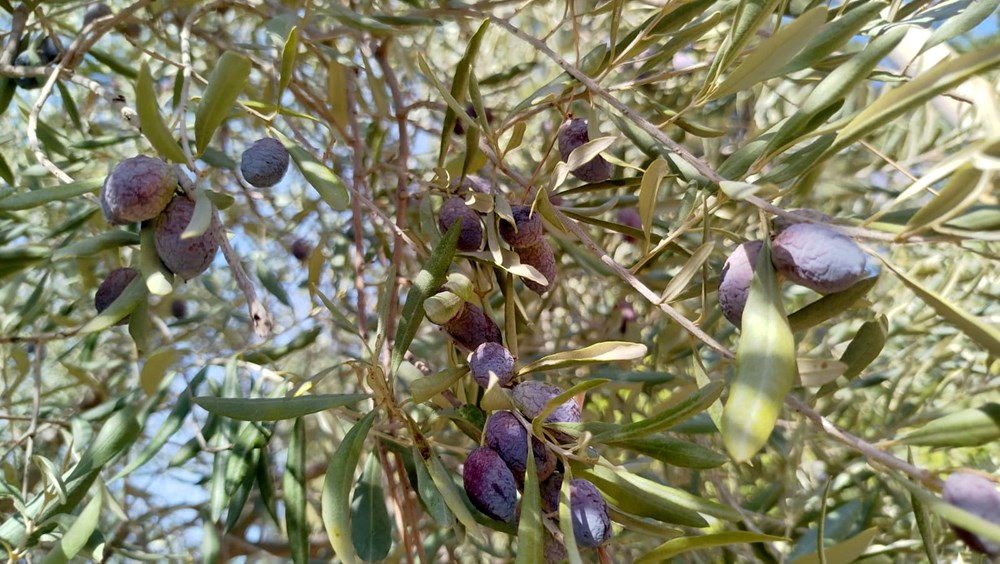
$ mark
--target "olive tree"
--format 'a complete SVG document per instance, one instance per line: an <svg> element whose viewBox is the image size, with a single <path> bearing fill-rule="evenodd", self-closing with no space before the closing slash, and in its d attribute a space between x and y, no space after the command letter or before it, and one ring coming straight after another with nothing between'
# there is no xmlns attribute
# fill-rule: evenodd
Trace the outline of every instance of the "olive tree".
<svg viewBox="0 0 1000 564"><path fill-rule="evenodd" d="M775 561L928 560L1000 551L1000 493L996 488L1000 424L996 182L1000 150L996 0L831 1L793 0L378 2L0 2L0 453L0 546L11 560L132 559L411 561Z"/></svg>

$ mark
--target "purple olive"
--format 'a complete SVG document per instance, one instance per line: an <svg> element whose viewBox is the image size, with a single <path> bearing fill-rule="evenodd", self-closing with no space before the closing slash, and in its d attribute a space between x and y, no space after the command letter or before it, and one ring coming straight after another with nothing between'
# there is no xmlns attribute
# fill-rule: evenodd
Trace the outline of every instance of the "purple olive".
<svg viewBox="0 0 1000 564"><path fill-rule="evenodd" d="M515 225L503 220L499 225L499 232L502 238L514 249L531 246L542 240L543 234L543 226L540 214L537 210L532 214L531 206L523 205L516 205L511 207L512 214Z"/></svg>
<svg viewBox="0 0 1000 564"><path fill-rule="evenodd" d="M241 157L240 169L245 181L258 188L264 188L273 186L279 182L287 172L289 165L290 155L281 142L274 138L263 138L256 141L244 151Z"/></svg>
<svg viewBox="0 0 1000 564"><path fill-rule="evenodd" d="M495 374L500 385L509 388L515 375L515 360L508 349L499 343L493 342L484 342L469 356L469 365L472 376L481 387L488 388L491 373Z"/></svg>
<svg viewBox="0 0 1000 564"><path fill-rule="evenodd" d="M443 326L446 331L460 346L473 351L486 342L502 343L502 334L497 324L476 305L465 302L457 313L447 322Z"/></svg>
<svg viewBox="0 0 1000 564"><path fill-rule="evenodd" d="M993 482L977 474L966 472L958 472L950 475L946 481L941 495L945 501L957 507L1000 526L1000 495ZM971 550L991 556L1000 556L1000 546L996 543L980 537L965 529L952 525L956 535L968 545Z"/></svg>
<svg viewBox="0 0 1000 564"><path fill-rule="evenodd" d="M591 482L581 479L572 479L570 486L570 499L572 523L575 538L578 545L589 548L594 548L603 544L611 537L612 533L608 505L598 490Z"/></svg>
<svg viewBox="0 0 1000 564"><path fill-rule="evenodd" d="M527 278L522 278L523 282L528 289L540 295L544 294L552 288L557 276L557 265L553 250L545 238L532 245L516 249L520 262L533 267L546 278L547 283L543 284Z"/></svg>
<svg viewBox="0 0 1000 564"><path fill-rule="evenodd" d="M498 454L489 447L475 448L468 456L463 469L463 482L465 490L474 506L487 516L505 522L512 522L515 516L517 501L517 488L514 476Z"/></svg>
<svg viewBox="0 0 1000 564"><path fill-rule="evenodd" d="M549 477L540 482L541 505L544 512L549 513L557 511L560 503L560 493L564 478L562 472L553 472Z"/></svg>
<svg viewBox="0 0 1000 564"><path fill-rule="evenodd" d="M482 245L483 237L483 228L479 216L474 210L467 206L463 198L454 196L445 201L438 213L438 225L441 233L447 232L454 222L461 220L462 224L457 245L458 250L469 252L479 250Z"/></svg>
<svg viewBox="0 0 1000 564"><path fill-rule="evenodd" d="M512 472L516 480L521 484L524 480L527 464L527 448L528 432L513 413L506 411L497 411L492 414L486 424L484 431L486 445L495 451L504 461ZM539 480L544 480L550 476L555 469L557 460L554 454L545 447L543 443L536 438L531 437L532 451Z"/></svg>
<svg viewBox="0 0 1000 564"><path fill-rule="evenodd" d="M100 201L107 221L112 224L123 224L139 222L155 218L164 210L171 201L178 184L178 175L174 167L159 159L140 155L120 162L105 180L100 197Z"/></svg>
<svg viewBox="0 0 1000 564"><path fill-rule="evenodd" d="M154 240L157 253L165 266L186 282L208 269L218 251L219 243L211 226L199 236L185 239L180 238L194 215L195 203L183 196L177 196L154 222Z"/></svg>
<svg viewBox="0 0 1000 564"><path fill-rule="evenodd" d="M513 390L513 402L527 419L532 419L539 415L549 401L563 392L560 388L536 381L528 381L520 382ZM571 397L553 410L544 421L548 423L577 423L581 421L581 409Z"/></svg>
<svg viewBox="0 0 1000 564"><path fill-rule="evenodd" d="M95 295L94 301L97 312L101 313L115 301L132 281L140 274L137 269L125 267L113 270L100 284ZM127 316L117 323L117 325L122 325L128 322L130 316Z"/></svg>
<svg viewBox="0 0 1000 564"><path fill-rule="evenodd" d="M754 274L758 256L763 244L759 239L743 243L736 248L724 264L720 278L718 294L719 303L725 317L737 328L742 328L742 316L749 293Z"/></svg>
<svg viewBox="0 0 1000 564"><path fill-rule="evenodd" d="M564 123L561 127L558 134L558 147L562 161L566 162L573 150L589 142L588 123L585 119L575 118ZM610 178L612 171L612 165L598 154L592 159L571 171L575 177L589 183L600 182Z"/></svg>
<svg viewBox="0 0 1000 564"><path fill-rule="evenodd" d="M793 282L823 294L843 291L866 276L867 255L853 239L829 227L820 224L801 223L787 226L772 242L772 261L778 272Z"/></svg>

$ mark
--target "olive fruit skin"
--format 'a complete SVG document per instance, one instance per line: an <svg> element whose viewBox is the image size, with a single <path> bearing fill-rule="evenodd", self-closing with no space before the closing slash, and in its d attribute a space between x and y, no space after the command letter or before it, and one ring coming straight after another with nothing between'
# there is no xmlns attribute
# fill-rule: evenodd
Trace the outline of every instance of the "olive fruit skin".
<svg viewBox="0 0 1000 564"><path fill-rule="evenodd" d="M742 316L748 296L754 274L759 253L763 246L763 242L759 240L752 240L739 245L726 260L721 273L718 292L718 300L723 313L727 320L738 328L742 328Z"/></svg>
<svg viewBox="0 0 1000 564"><path fill-rule="evenodd" d="M178 175L174 167L157 158L139 156L126 159L118 164L105 180L100 197L101 206L108 222L115 225L139 222L156 218L170 203L178 183Z"/></svg>
<svg viewBox="0 0 1000 564"><path fill-rule="evenodd" d="M91 22L102 17L113 15L112 11L105 3L98 3L89 7L84 14L82 22L82 27L86 27Z"/></svg>
<svg viewBox="0 0 1000 564"><path fill-rule="evenodd" d="M175 298L171 303L171 313L176 319L180 320L185 318L187 314L187 308L185 300L179 298Z"/></svg>
<svg viewBox="0 0 1000 564"><path fill-rule="evenodd" d="M549 401L563 392L560 388L537 381L528 380L520 383L513 390L513 402L526 418L532 419L539 415ZM581 412L579 407L571 397L551 412L545 420L546 423L577 423L581 421Z"/></svg>
<svg viewBox="0 0 1000 564"><path fill-rule="evenodd" d="M539 486L541 499L541 506L544 512L551 513L558 510L560 501L560 492L564 479L564 475L560 472L553 472L549 477L540 482Z"/></svg>
<svg viewBox="0 0 1000 564"><path fill-rule="evenodd" d="M490 341L479 345L469 357L469 365L471 373L476 382L484 388L488 388L491 372L496 374L500 386L510 387L515 374L514 368L515 359L507 348L498 343Z"/></svg>
<svg viewBox="0 0 1000 564"><path fill-rule="evenodd" d="M544 537L543 546L543 556L545 564L555 564L561 562L566 561L568 557L568 552L564 544L559 540L554 537L552 533L547 531Z"/></svg>
<svg viewBox="0 0 1000 564"><path fill-rule="evenodd" d="M558 134L558 147L562 161L566 162L573 150L590 141L588 130L588 121L580 118L574 118L564 123L561 127ZM598 154L589 161L572 170L571 174L582 181L590 183L599 182L609 179L612 172L612 165Z"/></svg>
<svg viewBox="0 0 1000 564"><path fill-rule="evenodd" d="M805 223L799 223L787 227L773 240L771 258L776 269L789 280L823 294L842 291L848 288L866 276L867 254L849 237L824 225Z"/></svg>
<svg viewBox="0 0 1000 564"><path fill-rule="evenodd" d="M273 138L263 138L256 141L242 153L240 167L241 173L248 183L258 188L265 188L273 186L279 182L287 172L289 164L289 154L281 142Z"/></svg>
<svg viewBox="0 0 1000 564"><path fill-rule="evenodd" d="M304 261L308 258L312 251L311 243L307 240L301 238L294 241L291 248L292 253L295 258L300 261Z"/></svg>
<svg viewBox="0 0 1000 564"><path fill-rule="evenodd" d="M1000 526L1000 494L995 487L994 483L984 477L968 472L957 472L952 474L947 478L941 495L945 501L957 507ZM1000 545L991 541L982 538L962 528L952 525L956 535L968 545L971 550L991 556L1000 556Z"/></svg>
<svg viewBox="0 0 1000 564"><path fill-rule="evenodd" d="M533 245L519 248L516 251L522 264L530 265L540 272L547 280L546 285L527 278L522 278L523 282L528 289L540 295L547 293L553 286L557 276L556 260L553 250L547 241L543 239Z"/></svg>
<svg viewBox="0 0 1000 564"><path fill-rule="evenodd" d="M515 250L531 246L543 241L543 225L539 212L531 213L531 206L523 205L516 205L511 207L512 214L515 221L515 226L505 221L499 223L499 232L502 238Z"/></svg>
<svg viewBox="0 0 1000 564"><path fill-rule="evenodd" d="M483 237L483 228L478 214L466 205L462 197L454 196L445 201L439 211L438 218L438 225L442 234L448 231L454 222L461 219L462 223L457 246L459 250L467 252L478 251L482 245Z"/></svg>
<svg viewBox="0 0 1000 564"><path fill-rule="evenodd" d="M573 479L570 483L570 499L572 523L575 540L580 547L595 548L603 544L611 537L612 533L608 505L596 487L589 481L582 479Z"/></svg>
<svg viewBox="0 0 1000 564"><path fill-rule="evenodd" d="M463 482L464 488L474 506L487 516L503 522L513 522L516 512L517 488L514 476L499 455L489 447L479 447L470 452L463 468Z"/></svg>
<svg viewBox="0 0 1000 564"><path fill-rule="evenodd" d="M643 228L641 217L638 210L632 207L618 209L617 215L617 222L622 225L636 229L641 231ZM636 242L636 238L630 235L624 235L625 240L632 243Z"/></svg>
<svg viewBox="0 0 1000 564"><path fill-rule="evenodd" d="M452 183L453 187L471 190L473 192L484 194L491 194L491 184L488 180L476 175L466 175L463 179L462 177L460 184L457 180Z"/></svg>
<svg viewBox="0 0 1000 564"><path fill-rule="evenodd" d="M486 445L497 453L511 471L517 483L523 483L525 477L527 465L527 448L528 432L513 413L508 411L498 411L493 413L487 421L484 431ZM542 442L531 436L532 450L539 481L545 480L554 472L557 460L554 454L546 448Z"/></svg>
<svg viewBox="0 0 1000 564"><path fill-rule="evenodd" d="M16 56L13 63L15 66L28 67L38 67L45 66L53 62L59 56L59 50L52 38L47 36L41 42L35 49L22 52ZM19 87L26 90L36 89L42 87L43 81L40 77L31 76L17 78L16 82Z"/></svg>
<svg viewBox="0 0 1000 564"><path fill-rule="evenodd" d="M94 300L95 308L98 313L102 312L114 302L131 282L140 274L138 270L134 268L125 267L116 269L109 273L107 277L100 284L96 292ZM126 316L116 324L122 325L128 322L130 316Z"/></svg>
<svg viewBox="0 0 1000 564"><path fill-rule="evenodd" d="M204 272L212 262L219 248L214 229L210 228L197 237L181 240L181 235L189 224L194 212L195 203L183 196L179 196L174 198L163 212L153 223L155 248L163 264L172 272L186 281Z"/></svg>
<svg viewBox="0 0 1000 564"><path fill-rule="evenodd" d="M815 222L825 223L829 223L833 221L833 217L817 210L805 208L789 210L799 216L809 219ZM796 225L791 220L781 216L777 216L772 219L773 232L777 234L783 231L792 225Z"/></svg>
<svg viewBox="0 0 1000 564"><path fill-rule="evenodd" d="M472 351L476 350L481 345L487 342L502 343L502 334L496 323L490 318L476 305L466 302L454 317L443 325L447 333L461 346Z"/></svg>
<svg viewBox="0 0 1000 564"><path fill-rule="evenodd" d="M473 104L470 103L466 105L465 110L467 115L474 120L479 116ZM454 132L460 135L465 133L465 126L463 122L460 118L457 118L454 126ZM485 108L486 120L488 123L492 123L494 117L491 108Z"/></svg>

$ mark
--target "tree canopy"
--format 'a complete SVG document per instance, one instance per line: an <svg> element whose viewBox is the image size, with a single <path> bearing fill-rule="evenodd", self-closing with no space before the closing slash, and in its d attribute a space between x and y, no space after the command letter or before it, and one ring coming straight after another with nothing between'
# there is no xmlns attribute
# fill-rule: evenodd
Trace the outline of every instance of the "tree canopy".
<svg viewBox="0 0 1000 564"><path fill-rule="evenodd" d="M250 560L612 562L755 560L772 562L939 561L970 552L1000 553L1000 437L998 259L1000 140L998 0L899 1L733 0L554 2L391 0L376 2L0 2L0 549L12 560Z"/></svg>

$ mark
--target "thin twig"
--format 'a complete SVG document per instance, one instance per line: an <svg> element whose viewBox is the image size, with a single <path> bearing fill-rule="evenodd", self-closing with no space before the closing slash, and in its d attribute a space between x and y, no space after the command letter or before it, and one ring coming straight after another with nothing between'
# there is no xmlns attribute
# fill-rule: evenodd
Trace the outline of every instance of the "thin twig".
<svg viewBox="0 0 1000 564"><path fill-rule="evenodd" d="M366 339L368 335L366 301L364 274L364 236L360 205L356 198L352 198L352 224L355 244L352 260L355 276L357 322L360 335ZM346 86L348 111L347 112L352 150L353 187L358 194L366 194L366 171L364 163L364 156L366 152L364 144L364 134L361 130L357 117L358 110L354 92L355 79L353 73L348 73L349 80Z"/></svg>
<svg viewBox="0 0 1000 564"><path fill-rule="evenodd" d="M943 483L931 473L879 449L870 443L841 429L794 396L789 394L785 399L785 403L800 413L830 436L842 443L864 454L869 460L904 473L927 486L933 489L940 489Z"/></svg>
<svg viewBox="0 0 1000 564"><path fill-rule="evenodd" d="M390 41L386 40L374 53L382 71L383 76L392 98L397 127L398 147L395 163L397 180L397 187L395 195L396 212L395 223L400 230L405 229L408 203L408 186L409 172L408 163L410 152L406 106L397 77L387 58ZM390 303L387 316L386 343L393 343L397 326L398 292L398 277L393 277L389 294ZM401 231L397 231L394 235L392 258L392 264L398 273L402 265L404 247L404 240L400 235Z"/></svg>
<svg viewBox="0 0 1000 564"><path fill-rule="evenodd" d="M245 271L237 254L230 244L217 210L213 208L212 223L211 227L238 286L245 297L255 333L259 338L264 339L270 335L273 327L273 319L266 307L258 298L255 288ZM178 175L180 185L189 198L194 199L194 185L183 172Z"/></svg>

